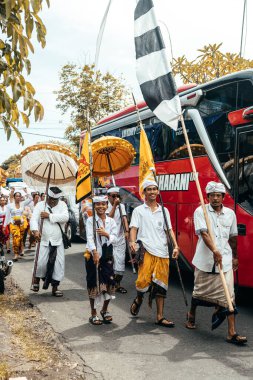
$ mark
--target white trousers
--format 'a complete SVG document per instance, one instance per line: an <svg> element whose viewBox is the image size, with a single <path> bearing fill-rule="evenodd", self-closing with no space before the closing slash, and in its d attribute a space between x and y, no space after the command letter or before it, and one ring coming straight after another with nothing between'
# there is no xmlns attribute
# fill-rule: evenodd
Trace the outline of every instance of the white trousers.
<svg viewBox="0 0 253 380"><path fill-rule="evenodd" d="M60 281L64 278L65 264L64 247L62 242L61 245L57 246L57 252L55 264L54 268L53 277L52 275L53 280ZM45 246L41 245L40 247L38 261L37 269L36 273L36 277L43 278L46 276L47 265L49 253L49 246Z"/></svg>
<svg viewBox="0 0 253 380"><path fill-rule="evenodd" d="M122 275L124 274L125 268L125 260L126 242L124 241L119 243L121 244L117 244L113 245L113 254L114 262L113 267L115 274Z"/></svg>

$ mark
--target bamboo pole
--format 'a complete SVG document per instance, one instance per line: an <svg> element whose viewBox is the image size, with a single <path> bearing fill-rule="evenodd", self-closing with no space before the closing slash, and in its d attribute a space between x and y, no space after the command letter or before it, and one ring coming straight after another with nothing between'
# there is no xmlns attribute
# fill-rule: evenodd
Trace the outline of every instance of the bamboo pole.
<svg viewBox="0 0 253 380"><path fill-rule="evenodd" d="M216 248L215 240L213 234L211 226L205 205L200 185L198 177L196 170L195 164L192 153L187 133L183 117L181 113L180 119L186 143L189 156L191 165L195 180L197 189L205 219L207 226L208 231L214 247ZM231 299L223 271L221 268L220 264L218 264L218 268L225 294L228 304L229 311L232 312L234 311L233 305Z"/></svg>

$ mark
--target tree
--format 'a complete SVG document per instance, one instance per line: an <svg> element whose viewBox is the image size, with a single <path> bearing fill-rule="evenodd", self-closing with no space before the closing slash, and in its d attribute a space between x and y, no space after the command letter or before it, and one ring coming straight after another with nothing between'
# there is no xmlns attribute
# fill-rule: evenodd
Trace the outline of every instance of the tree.
<svg viewBox="0 0 253 380"><path fill-rule="evenodd" d="M79 67L74 64L68 64L63 66L60 75L60 90L56 91L57 97L57 107L61 110L64 115L67 111L71 111L71 123L65 131L66 138L73 144L78 147L81 131L87 129L88 123L90 123L92 127L96 125L99 120L107 115L120 109L129 103L129 94L124 85L122 78L116 78L108 72L104 75L99 71L94 72L94 64Z"/></svg>
<svg viewBox="0 0 253 380"><path fill-rule="evenodd" d="M21 116L23 122L28 128L30 116L33 110L35 121L42 119L44 111L42 106L39 101L34 98L35 90L30 82L26 80L23 74L25 69L28 75L31 73L31 64L28 58L30 52L34 53L34 48L31 42L31 38L35 28L38 42L44 47L45 43L46 28L38 14L42 8L42 3L45 1L49 7L49 0L4 0L0 0L0 26L2 34L0 42L0 118L9 141L13 129L22 144L23 142L22 135L18 128L20 117ZM20 110L21 106L21 99L23 102L23 111Z"/></svg>
<svg viewBox="0 0 253 380"><path fill-rule="evenodd" d="M9 177L15 177L20 168L20 156L19 154L15 154L13 155L12 155L1 164L1 167L6 171L7 171Z"/></svg>
<svg viewBox="0 0 253 380"><path fill-rule="evenodd" d="M192 61L188 61L184 54L183 56L173 60L172 69L174 75L179 75L185 84L192 83L200 84L222 76L227 74L246 69L253 68L253 60L249 60L242 58L237 54L231 53L222 53L220 49L222 43L213 45L209 44L198 50L201 54L197 58Z"/></svg>

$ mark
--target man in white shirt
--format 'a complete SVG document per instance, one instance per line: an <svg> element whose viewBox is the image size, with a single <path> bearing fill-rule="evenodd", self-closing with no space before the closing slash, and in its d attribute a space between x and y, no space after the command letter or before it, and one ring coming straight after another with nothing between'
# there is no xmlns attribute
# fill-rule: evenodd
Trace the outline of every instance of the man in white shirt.
<svg viewBox="0 0 253 380"><path fill-rule="evenodd" d="M234 304L234 284L233 271L238 270L237 241L237 223L234 211L229 208L225 207L222 203L225 196L225 188L223 184L211 181L207 184L206 189L207 196L209 203L205 205L215 241L215 247L208 232L203 210L201 206L196 209L194 213L194 219L195 231L198 236L198 241L195 254L192 262L195 267L195 272L194 287L190 312L187 313L187 317L186 328L191 329L196 329L195 320L196 310L197 306L215 306L216 310L212 318L212 329L217 328L227 317L228 321L228 330L227 343L242 344L247 343L247 339L237 334L235 330L235 314L237 311L230 313L228 307L218 268L218 263L222 267L231 298Z"/></svg>
<svg viewBox="0 0 253 380"><path fill-rule="evenodd" d="M157 319L156 324L165 327L174 327L174 322L166 319L163 314L164 308L164 300L166 296L168 286L169 270L169 253L166 233L170 233L174 245L173 254L173 258L177 259L179 254L179 250L174 233L171 226L170 215L167 209L165 210L169 231L167 230L161 206L156 201L159 190L156 182L147 180L143 184L145 199L144 204L135 208L132 215L130 226L130 240L129 245L133 252L137 251L136 241L141 242L145 251L143 262L139 264L138 277L136 283L137 296L134 300L131 306L130 311L132 315L137 316L141 306L145 292L150 291L150 306L154 297L156 299L157 311Z"/></svg>
<svg viewBox="0 0 253 380"><path fill-rule="evenodd" d="M106 213L109 217L113 218L116 224L117 228L117 238L113 245L113 252L114 262L113 266L115 275L115 282L116 292L124 294L128 291L120 285L125 271L125 264L126 244L126 240L129 236L129 229L127 220L126 216L126 212L124 204L120 203L120 187L113 187L108 189L107 193L109 202L108 203L108 207ZM121 209L121 215L120 213L119 206Z"/></svg>
<svg viewBox="0 0 253 380"><path fill-rule="evenodd" d="M52 287L52 295L60 298L63 294L58 288L58 287L64 276L65 259L64 254L64 248L61 229L64 231L64 227L69 218L69 215L66 203L60 200L62 193L58 187L49 187L47 200L42 202L38 202L33 211L33 214L30 223L30 227L37 242L40 242L39 254L34 283L32 291L38 292L40 279L44 279L43 289L47 289L51 282ZM38 231L43 220L43 225L42 234Z"/></svg>

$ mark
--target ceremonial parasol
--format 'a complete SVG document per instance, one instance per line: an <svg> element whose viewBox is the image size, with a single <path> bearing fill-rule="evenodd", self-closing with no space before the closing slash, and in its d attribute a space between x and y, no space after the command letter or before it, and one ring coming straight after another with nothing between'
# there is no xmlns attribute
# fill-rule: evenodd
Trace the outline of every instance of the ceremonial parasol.
<svg viewBox="0 0 253 380"><path fill-rule="evenodd" d="M38 189L43 187L44 190L49 177L50 185L67 186L75 186L76 173L78 165L77 162L77 156L69 148L54 144L37 144L27 148L21 152L21 160L22 178L28 185Z"/></svg>
<svg viewBox="0 0 253 380"><path fill-rule="evenodd" d="M29 185L37 189L43 187L43 191L48 192L49 183L52 185L58 185L62 188L68 186L75 187L75 175L77 171L77 157L72 151L62 146L54 144L39 144L28 147L21 153L21 161L22 175L25 182ZM37 270L38 256L39 258L40 241L37 245L35 257L31 288L31 290L34 290L33 286L35 282L35 277ZM40 225L40 235L42 232L44 219L42 219Z"/></svg>
<svg viewBox="0 0 253 380"><path fill-rule="evenodd" d="M104 136L92 142L93 170L92 169L93 176L97 177L101 177L111 175L113 178L113 175L122 172L128 168L131 164L134 158L136 153L131 143L121 138L112 136Z"/></svg>
<svg viewBox="0 0 253 380"><path fill-rule="evenodd" d="M136 153L131 143L121 138L112 136L104 136L94 141L91 145L92 149L93 163L92 172L93 176L98 177L111 175L114 187L116 184L114 178L114 174L117 174L127 169L131 164L134 158ZM126 238L126 244L129 255L131 259L133 273L137 273L134 267L131 251L128 242ZM126 232L125 224L123 221L123 217L121 207L119 206L121 221L124 232Z"/></svg>

